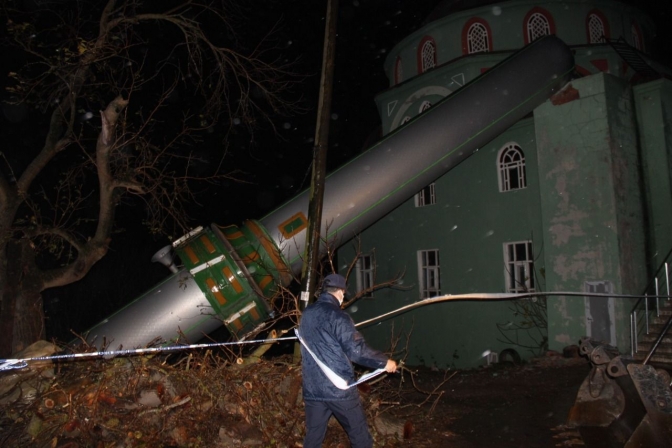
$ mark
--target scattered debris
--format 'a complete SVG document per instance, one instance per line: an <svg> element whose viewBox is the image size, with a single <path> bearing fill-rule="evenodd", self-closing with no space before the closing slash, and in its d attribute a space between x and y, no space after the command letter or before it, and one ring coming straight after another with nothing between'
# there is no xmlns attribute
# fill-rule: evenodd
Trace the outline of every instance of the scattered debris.
<svg viewBox="0 0 672 448"><path fill-rule="evenodd" d="M142 356L60 363L55 365L30 366L21 370L0 373L0 446L29 447L85 447L195 446L208 447L300 446L305 432L300 367L292 363L291 356L266 360L255 357L254 362L236 363L237 356L216 355L209 351L203 354L192 353L176 359L156 356ZM391 378L367 387L364 399L377 442L386 445L404 437L404 422L398 422L390 415L380 414L389 407L380 403L389 401L382 394L394 389L395 380ZM336 425L333 437L347 439L344 432Z"/></svg>
<svg viewBox="0 0 672 448"><path fill-rule="evenodd" d="M293 363L291 356L269 359L265 356L248 363L250 356L224 350L220 352L200 351L168 356L143 356L58 363L0 373L0 446L65 448L86 447L104 448L149 447L301 447L305 430L300 367ZM521 365L505 362L466 371L403 367L401 374L383 376L359 386L376 446L425 448L450 445L455 448L496 445L502 448L517 447L584 447L578 432L563 426L579 386L589 371L589 363L584 359L551 355L535 358ZM327 430L326 447L348 447L347 435L333 418Z"/></svg>

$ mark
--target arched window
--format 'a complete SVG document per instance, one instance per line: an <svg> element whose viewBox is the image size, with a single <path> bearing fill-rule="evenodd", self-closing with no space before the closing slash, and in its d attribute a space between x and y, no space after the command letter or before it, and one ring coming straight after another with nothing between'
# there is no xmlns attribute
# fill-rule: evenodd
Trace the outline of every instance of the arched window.
<svg viewBox="0 0 672 448"><path fill-rule="evenodd" d="M394 85L399 84L404 81L403 80L403 71L402 62L400 57L397 57L396 60L394 68Z"/></svg>
<svg viewBox="0 0 672 448"><path fill-rule="evenodd" d="M555 34L555 27L553 19L549 12L539 7L536 7L529 11L524 20L524 29L525 43L528 44L541 37L548 35Z"/></svg>
<svg viewBox="0 0 672 448"><path fill-rule="evenodd" d="M400 121L399 126L400 126L405 124L411 120L411 118L410 116L406 116Z"/></svg>
<svg viewBox="0 0 672 448"><path fill-rule="evenodd" d="M419 73L423 73L432 68L436 67L436 46L435 42L432 37L427 36L422 39L418 48L418 69Z"/></svg>
<svg viewBox="0 0 672 448"><path fill-rule="evenodd" d="M505 192L513 190L526 188L526 174L524 153L518 144L514 142L509 142L500 149L498 160L498 167L500 192Z"/></svg>
<svg viewBox="0 0 672 448"><path fill-rule="evenodd" d="M631 26L632 39L632 43L633 47L640 51L644 51L643 39L642 35L641 30L637 24L637 23L633 22Z"/></svg>
<svg viewBox="0 0 672 448"><path fill-rule="evenodd" d="M588 14L586 21L586 28L588 43L592 44L605 42L605 38L609 38L609 27L607 19L600 11L594 10Z"/></svg>
<svg viewBox="0 0 672 448"><path fill-rule="evenodd" d="M429 101L423 101L420 106L418 111L419 113L423 113L426 110L432 107L432 103Z"/></svg>
<svg viewBox="0 0 672 448"><path fill-rule="evenodd" d="M492 34L488 23L480 18L472 18L464 26L462 34L462 46L463 54L469 54L483 52L488 52L492 50L491 41Z"/></svg>

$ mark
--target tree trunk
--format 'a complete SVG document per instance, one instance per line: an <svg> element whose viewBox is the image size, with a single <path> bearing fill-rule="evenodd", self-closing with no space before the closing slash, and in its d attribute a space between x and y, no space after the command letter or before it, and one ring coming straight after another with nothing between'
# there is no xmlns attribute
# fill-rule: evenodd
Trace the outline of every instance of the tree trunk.
<svg viewBox="0 0 672 448"><path fill-rule="evenodd" d="M0 275L1 294L0 301L0 357L9 357L13 353L22 350L36 341L45 338L44 316L42 298L40 292L43 281L34 275L38 272L34 263L34 253L27 240L9 243L7 247L7 260L4 271Z"/></svg>

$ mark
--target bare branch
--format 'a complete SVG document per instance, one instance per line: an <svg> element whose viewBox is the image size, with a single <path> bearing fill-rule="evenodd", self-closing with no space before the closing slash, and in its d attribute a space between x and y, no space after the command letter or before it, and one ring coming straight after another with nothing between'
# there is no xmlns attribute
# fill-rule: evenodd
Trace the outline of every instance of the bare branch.
<svg viewBox="0 0 672 448"><path fill-rule="evenodd" d="M199 201L197 186L215 185L224 180L240 181L240 170L228 169L224 159L228 146L225 138L238 121L249 131L265 120L271 124L276 113L290 114L296 105L284 96L299 79L288 64L279 63L266 44L250 43L247 50L235 33L236 20L215 1L143 2L136 0L109 0L105 2L60 2L58 11L48 2L39 12L12 10L6 4L8 34L17 51L19 64L9 61L8 96L11 103L25 105L45 115L44 141L36 148L25 148L25 158L18 163L2 156L4 178L0 178L0 256L8 265L7 271L0 271L0 295L9 281L10 263L14 272L27 272L31 282L16 281L15 288L30 288L32 293L80 280L106 253L114 232L116 207L130 203L146 206L142 219L152 232L174 234L192 226L188 209ZM24 260L7 260L7 246L20 246ZM212 145L212 130L221 134L221 141ZM35 126L42 124L40 116L32 118Z"/></svg>

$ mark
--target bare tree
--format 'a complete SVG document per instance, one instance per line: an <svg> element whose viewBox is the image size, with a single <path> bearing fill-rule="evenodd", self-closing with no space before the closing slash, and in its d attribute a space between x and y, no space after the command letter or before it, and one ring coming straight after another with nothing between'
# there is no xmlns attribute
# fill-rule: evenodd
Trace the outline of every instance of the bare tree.
<svg viewBox="0 0 672 448"><path fill-rule="evenodd" d="M547 297L541 294L538 296L510 301L509 309L512 313L514 319L502 324L497 323L497 327L503 338L499 341L527 349L535 356L539 356L548 350ZM543 290L545 282L545 271L542 267L538 273L534 266L538 266L538 261L541 256L542 246L534 259L534 263L530 273L537 291ZM515 291L529 293L528 285L530 278L516 278L506 265L505 268L508 278L515 278Z"/></svg>
<svg viewBox="0 0 672 448"><path fill-rule="evenodd" d="M398 272L391 278L383 280L378 279L376 265L375 261L372 265L371 280L369 284L364 284L361 289L352 293L344 303L342 307L346 308L352 305L359 300L366 297L371 297L376 290L386 289L409 290L412 288L403 285L405 271ZM358 236L353 242L353 246L355 253L349 264L345 274L345 278L351 278L351 274L358 268L358 262L364 254L361 247L361 240ZM329 262L333 270L333 262L332 251L329 251ZM370 252L370 255L375 254L375 249Z"/></svg>
<svg viewBox="0 0 672 448"><path fill-rule="evenodd" d="M261 121L293 109L284 94L296 80L289 66L278 62L262 43L249 47L232 26L240 22L239 11L217 2L176 1L146 2L134 0L81 1L73 2L15 2L37 8L22 12L12 1L4 2L8 41L14 45L18 68L10 72L7 101L42 112L30 123L35 133L45 136L40 148L21 148L5 140L0 158L0 356L5 356L45 336L41 292L46 289L66 285L81 279L107 252L113 235L116 209L130 200L146 207L142 218L153 232L179 232L189 227L188 203L194 201L194 181L209 182L238 177L235 169L225 169L222 160L227 150L224 141L205 156L196 150L203 136L215 129L231 132L235 126L251 129Z"/></svg>

